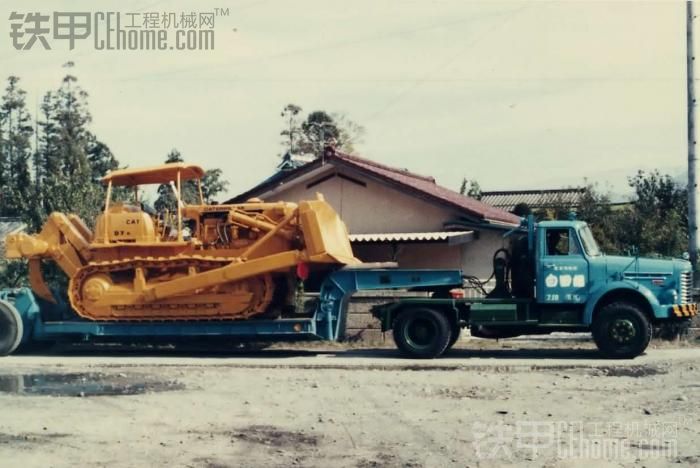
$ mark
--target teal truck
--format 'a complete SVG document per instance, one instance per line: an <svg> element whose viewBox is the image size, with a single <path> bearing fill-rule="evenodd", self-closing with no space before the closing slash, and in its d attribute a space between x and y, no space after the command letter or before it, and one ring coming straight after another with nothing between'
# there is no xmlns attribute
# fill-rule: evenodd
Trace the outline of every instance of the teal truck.
<svg viewBox="0 0 700 468"><path fill-rule="evenodd" d="M690 262L680 259L664 259L604 255L587 224L574 218L564 221L546 221L535 223L531 217L519 228L505 234L506 246L493 254L495 288L479 298L465 298L461 283L433 290L431 297L410 297L373 307L372 313L380 320L383 331L392 330L396 345L405 356L417 358L433 358L441 355L456 342L462 328L469 328L472 336L495 339L556 332L590 332L599 350L608 358L633 358L644 352L650 341L654 327L664 324L683 324L697 314L697 306L692 300L692 270ZM483 287L475 278L463 277L472 284Z"/></svg>

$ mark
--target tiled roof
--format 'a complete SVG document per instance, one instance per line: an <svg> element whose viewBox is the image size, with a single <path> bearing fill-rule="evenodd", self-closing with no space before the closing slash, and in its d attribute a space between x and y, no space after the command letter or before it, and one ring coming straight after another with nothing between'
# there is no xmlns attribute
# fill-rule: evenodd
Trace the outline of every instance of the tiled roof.
<svg viewBox="0 0 700 468"><path fill-rule="evenodd" d="M482 192L481 201L502 209L508 211L512 211L516 205L523 203L527 204L529 208L548 208L562 205L575 207L579 205L582 198L586 191L586 188L570 188L566 189L534 190L498 191L488 191Z"/></svg>
<svg viewBox="0 0 700 468"><path fill-rule="evenodd" d="M506 211L499 209L436 184L434 178L413 173L405 169L394 168L357 156L334 151L327 153L323 160L317 159L305 165L293 170L276 174L255 187L233 198L225 203L235 203L244 201L252 197L256 197L324 164L335 164L355 169L370 176L374 176L398 186L402 190L424 197L459 210L479 220L500 224L519 225L520 218Z"/></svg>

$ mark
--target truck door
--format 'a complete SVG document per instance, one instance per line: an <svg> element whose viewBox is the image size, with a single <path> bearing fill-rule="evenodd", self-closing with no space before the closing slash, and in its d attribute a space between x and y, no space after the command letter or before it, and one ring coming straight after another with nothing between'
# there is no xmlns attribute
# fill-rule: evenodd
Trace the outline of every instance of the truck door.
<svg viewBox="0 0 700 468"><path fill-rule="evenodd" d="M561 304L582 304L586 302L588 297L588 263L583 254L580 242L573 228L565 227L549 227L543 229L539 229L538 246L539 257L537 263L537 286L536 291L538 303Z"/></svg>

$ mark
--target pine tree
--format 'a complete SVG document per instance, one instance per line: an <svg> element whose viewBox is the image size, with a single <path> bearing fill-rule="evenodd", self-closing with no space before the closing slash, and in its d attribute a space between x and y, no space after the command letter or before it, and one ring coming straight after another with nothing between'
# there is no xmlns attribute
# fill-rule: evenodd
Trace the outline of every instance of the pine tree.
<svg viewBox="0 0 700 468"><path fill-rule="evenodd" d="M348 153L354 153L356 144L361 142L365 133L364 127L350 120L345 114L331 113L321 110L310 112L305 119L300 119L302 108L295 104L289 104L281 111L281 116L285 121L283 130L279 133L283 138L281 143L285 149L282 157L288 159L293 167L299 165L299 161L294 161L294 156L309 155L319 157L328 145Z"/></svg>
<svg viewBox="0 0 700 468"><path fill-rule="evenodd" d="M57 211L77 214L89 225L93 223L103 203L104 189L99 180L107 172L118 167L118 162L107 146L96 138L88 128L92 120L87 101L88 94L78 85L76 76L67 74L57 92L47 92L42 105L41 135L35 158L35 196L41 207L33 217L37 218L38 224L51 212Z"/></svg>
<svg viewBox="0 0 700 468"><path fill-rule="evenodd" d="M26 108L26 92L18 86L19 78L15 76L10 76L7 81L7 85L0 108L0 162L0 216L24 217L30 200L30 176L29 161L31 157L31 138L33 134L33 129L30 116Z"/></svg>
<svg viewBox="0 0 700 468"><path fill-rule="evenodd" d="M223 173L221 169L216 168L205 171L204 177L202 179L202 189L204 201L207 204L211 204L215 201L212 199L221 193L226 191L228 186L228 181L222 180Z"/></svg>
<svg viewBox="0 0 700 468"><path fill-rule="evenodd" d="M221 179L222 175L222 169L210 169L205 172L202 178L202 193L205 203L212 203L214 197L226 190L228 182ZM169 185L161 184L157 190L158 196L154 204L155 211L162 212L166 210L172 213L176 210L177 206L176 199L172 189ZM199 188L196 180L189 180L182 183L182 201L186 204L199 204ZM165 164L184 162L182 155L177 149L172 149L166 158Z"/></svg>
<svg viewBox="0 0 700 468"><path fill-rule="evenodd" d="M158 197L154 203L154 207L156 211L161 212L169 211L170 213L175 212L177 205L177 201L170 184L160 184L157 190ZM172 149L168 154L165 161L166 164L184 162L180 152L176 149ZM186 191L185 187L188 183L184 183L182 188L183 196Z"/></svg>
<svg viewBox="0 0 700 468"><path fill-rule="evenodd" d="M91 169L93 182L100 183L101 178L109 172L118 168L119 164L116 158L106 144L100 141L93 135L89 133L87 151L88 161Z"/></svg>
<svg viewBox="0 0 700 468"><path fill-rule="evenodd" d="M0 102L0 216L16 216L28 223L30 231L40 230L48 214L54 211L78 214L89 225L93 224L104 200L104 188L99 179L109 171L118 168L118 162L108 147L89 131L89 125L92 119L88 109L87 94L77 83L75 76L68 74L63 80L58 90L45 94L37 121L39 139L32 149L33 128L30 115L26 108L25 92L18 87L19 78L12 76L8 78L5 93ZM16 262L6 265L0 260L0 286L14 286L26 280L26 263ZM65 278L53 264L48 264L44 272L50 284L65 286ZM33 164L33 178L30 169L30 159ZM119 190L115 190L115 198L119 198ZM66 67L70 68L74 65L70 63Z"/></svg>

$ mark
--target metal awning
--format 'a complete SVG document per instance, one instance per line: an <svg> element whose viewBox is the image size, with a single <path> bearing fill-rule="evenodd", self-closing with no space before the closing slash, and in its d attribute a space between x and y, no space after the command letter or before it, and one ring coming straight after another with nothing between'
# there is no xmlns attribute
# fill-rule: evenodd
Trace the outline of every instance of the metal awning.
<svg viewBox="0 0 700 468"><path fill-rule="evenodd" d="M470 242L473 238L474 231L438 231L436 232L421 232L399 233L381 233L359 234L350 234L349 238L352 243L385 243L408 242L445 242L454 245Z"/></svg>

